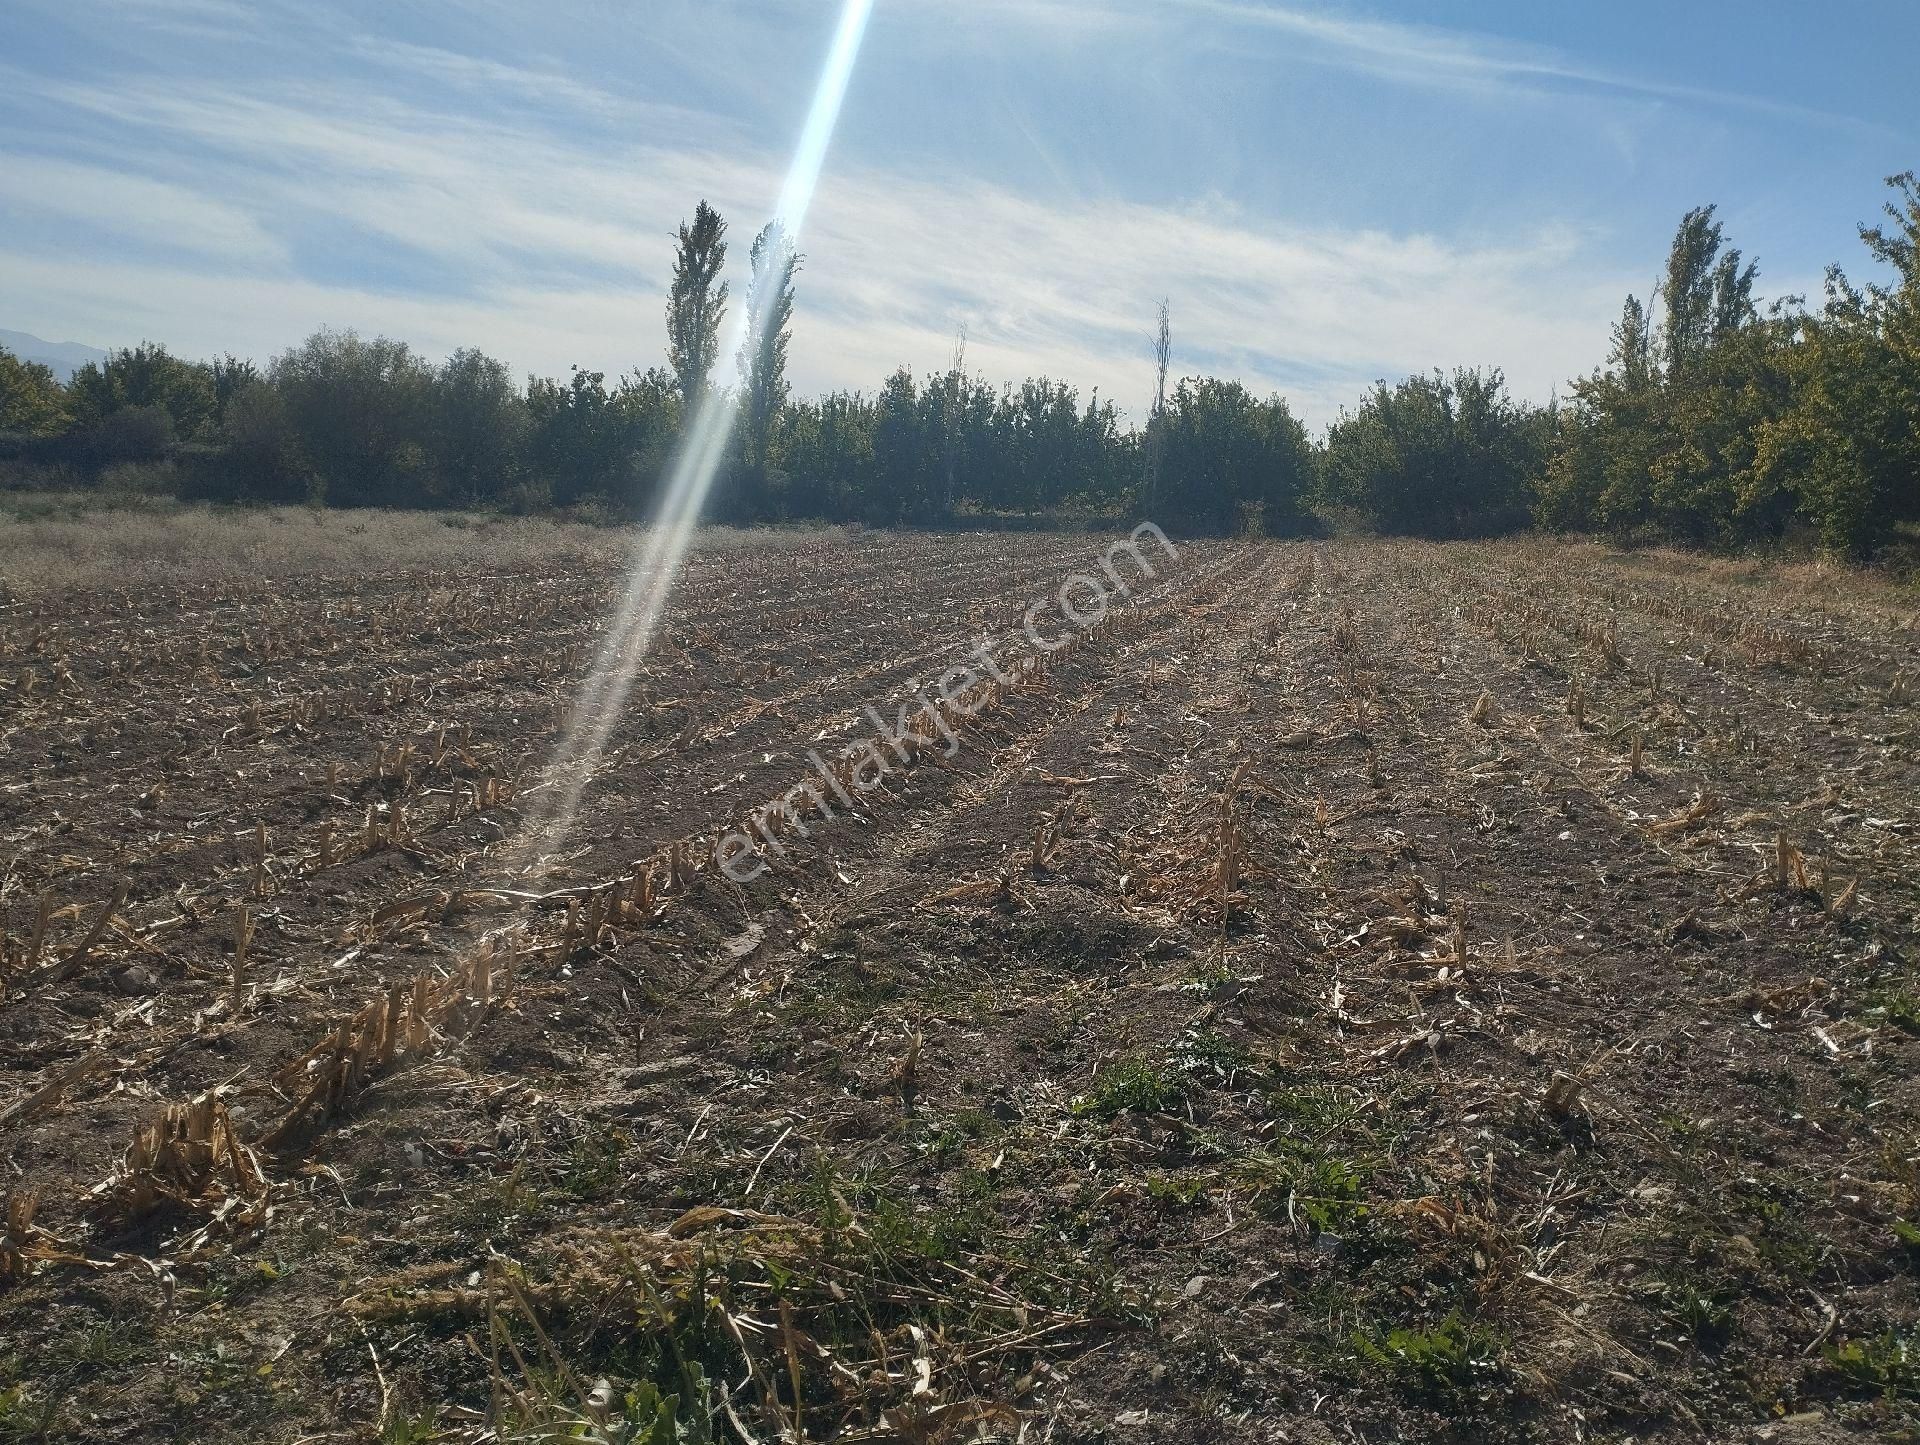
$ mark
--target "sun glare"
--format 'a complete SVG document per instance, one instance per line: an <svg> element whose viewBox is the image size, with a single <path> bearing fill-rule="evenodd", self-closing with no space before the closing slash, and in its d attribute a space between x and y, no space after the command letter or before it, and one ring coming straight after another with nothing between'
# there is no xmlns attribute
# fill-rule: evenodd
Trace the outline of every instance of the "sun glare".
<svg viewBox="0 0 1920 1445"><path fill-rule="evenodd" d="M700 397L657 511L636 545L627 570L627 585L572 707L545 773L546 784L533 805L522 838L521 867L562 844L656 635L732 433L738 411L734 395L717 385ZM789 238L798 238L815 191L872 8L872 0L846 0L774 210ZM739 309L720 356L733 356L757 345L769 313L764 302Z"/></svg>

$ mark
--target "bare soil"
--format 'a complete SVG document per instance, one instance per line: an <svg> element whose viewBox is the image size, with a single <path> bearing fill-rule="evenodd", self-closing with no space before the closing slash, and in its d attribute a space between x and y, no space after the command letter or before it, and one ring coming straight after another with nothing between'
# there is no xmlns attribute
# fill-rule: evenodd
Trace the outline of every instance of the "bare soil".
<svg viewBox="0 0 1920 1445"><path fill-rule="evenodd" d="M1920 1439L1920 599L1876 580L1554 544L1186 542L1085 631L1061 622L1057 590L1111 544L1096 537L799 534L698 550L568 828L535 827L581 764L552 754L625 575L617 549L579 546L256 578L221 570L18 593L0 610L0 1187L0 1438L1220 1441ZM766 873L742 885L714 864L713 841L862 742L988 637L1007 671L946 746L919 745L835 816L781 829Z"/></svg>

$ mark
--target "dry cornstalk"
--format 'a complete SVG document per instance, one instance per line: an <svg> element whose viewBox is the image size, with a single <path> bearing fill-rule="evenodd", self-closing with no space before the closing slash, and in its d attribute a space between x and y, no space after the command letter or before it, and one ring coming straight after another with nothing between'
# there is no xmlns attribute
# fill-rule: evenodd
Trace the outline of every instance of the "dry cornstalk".
<svg viewBox="0 0 1920 1445"><path fill-rule="evenodd" d="M239 1138L224 1102L211 1092L184 1104L167 1104L160 1116L139 1127L117 1174L93 1190L105 1211L116 1218L135 1220L164 1201L187 1205L235 1200L256 1210L264 1202L269 1184L257 1157Z"/></svg>
<svg viewBox="0 0 1920 1445"><path fill-rule="evenodd" d="M1576 729L1584 729L1586 725L1586 697L1581 681L1577 675L1571 677L1565 704L1566 710Z"/></svg>
<svg viewBox="0 0 1920 1445"><path fill-rule="evenodd" d="M918 1089L918 1070L923 1042L923 1033L918 1028L909 1035L907 1052L893 1063L891 1077L903 1100L910 1105Z"/></svg>
<svg viewBox="0 0 1920 1445"><path fill-rule="evenodd" d="M249 948L253 931L253 918L248 908L243 904L237 908L234 918L233 960L229 999L229 1015L235 1015L240 1010L245 984Z"/></svg>
<svg viewBox="0 0 1920 1445"><path fill-rule="evenodd" d="M43 982L56 983L64 981L82 966L94 945L105 932L112 919L126 899L128 884L122 880L116 883L112 896L102 907L88 931L77 947L58 963L47 970Z"/></svg>
<svg viewBox="0 0 1920 1445"><path fill-rule="evenodd" d="M88 1263L84 1255L63 1247L63 1240L32 1223L39 1200L38 1190L23 1189L8 1192L0 1209L0 1283L18 1281L30 1275L38 1264L45 1262L79 1264Z"/></svg>
<svg viewBox="0 0 1920 1445"><path fill-rule="evenodd" d="M1662 836L1670 833L1690 831L1720 811L1721 805L1719 799L1709 793L1697 793L1691 805L1668 817L1649 825L1649 832Z"/></svg>
<svg viewBox="0 0 1920 1445"><path fill-rule="evenodd" d="M497 966L501 960L491 940L462 959L451 975L441 980L421 973L409 985L395 985L330 1030L311 1050L280 1070L277 1078L284 1088L305 1079L306 1089L260 1141L261 1147L274 1150L308 1120L328 1117L354 1100L374 1079L398 1061L428 1057L437 1051L439 1037L471 1033L499 996Z"/></svg>
<svg viewBox="0 0 1920 1445"><path fill-rule="evenodd" d="M66 1090L105 1070L108 1064L108 1056L104 1051L96 1050L53 1071L48 1078L38 1089L0 1111L0 1126L9 1125L33 1116L55 1103Z"/></svg>
<svg viewBox="0 0 1920 1445"><path fill-rule="evenodd" d="M38 899L34 923L24 964L29 970L38 966L44 945L47 927L53 910L51 893L43 892Z"/></svg>
<svg viewBox="0 0 1920 1445"><path fill-rule="evenodd" d="M36 1232L32 1220L37 1208L38 1194L31 1189L8 1193L5 1200L4 1217L0 1219L0 1282L12 1282L24 1278L31 1271Z"/></svg>
<svg viewBox="0 0 1920 1445"><path fill-rule="evenodd" d="M1223 912L1230 909L1232 897L1237 891L1240 883L1242 852L1241 831L1237 820L1233 795L1229 792L1221 795L1216 837L1215 887Z"/></svg>
<svg viewBox="0 0 1920 1445"><path fill-rule="evenodd" d="M1556 1072L1547 1090L1543 1101L1546 1111L1555 1117L1566 1118L1575 1114L1579 1107L1582 1088L1580 1080L1563 1072Z"/></svg>
<svg viewBox="0 0 1920 1445"><path fill-rule="evenodd" d="M1800 850L1792 844L1784 830L1777 835L1775 850L1774 881L1777 888L1784 892L1790 887L1804 892L1810 888L1804 857Z"/></svg>

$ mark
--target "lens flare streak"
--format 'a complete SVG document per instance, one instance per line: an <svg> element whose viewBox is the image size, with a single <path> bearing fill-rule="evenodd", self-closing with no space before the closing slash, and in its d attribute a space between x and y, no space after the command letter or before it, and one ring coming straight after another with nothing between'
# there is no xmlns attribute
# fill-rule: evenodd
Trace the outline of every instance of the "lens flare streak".
<svg viewBox="0 0 1920 1445"><path fill-rule="evenodd" d="M555 850L565 838L650 648L693 539L698 520L728 446L737 416L736 398L721 388L711 386L696 404L665 493L628 566L627 585L567 718L546 772L547 784L534 801L523 836L522 867L531 864L533 854ZM797 238L814 193L871 12L873 0L846 0L805 122L779 194L775 217L789 238ZM720 356L734 356L758 346L771 310L773 287L761 287L751 306L739 310Z"/></svg>

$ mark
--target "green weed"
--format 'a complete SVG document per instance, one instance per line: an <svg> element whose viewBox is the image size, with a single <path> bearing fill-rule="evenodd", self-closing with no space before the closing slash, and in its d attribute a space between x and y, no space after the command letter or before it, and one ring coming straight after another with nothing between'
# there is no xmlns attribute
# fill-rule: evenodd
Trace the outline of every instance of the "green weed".
<svg viewBox="0 0 1920 1445"><path fill-rule="evenodd" d="M1419 1393L1456 1393L1486 1382L1499 1370L1500 1348L1497 1338L1484 1327L1466 1320L1455 1310L1434 1326L1393 1327L1383 1333L1354 1330L1351 1340L1362 1361L1380 1369L1402 1388Z"/></svg>
<svg viewBox="0 0 1920 1445"><path fill-rule="evenodd" d="M1135 1054L1117 1061L1100 1075L1092 1092L1075 1100L1073 1106L1075 1114L1110 1119L1129 1112L1146 1113L1165 1112L1178 1104L1185 1093L1185 1083L1171 1071Z"/></svg>
<svg viewBox="0 0 1920 1445"><path fill-rule="evenodd" d="M1828 1364L1857 1389L1889 1397L1920 1398L1920 1347L1914 1336L1889 1329L1878 1335L1824 1347L1823 1354Z"/></svg>

